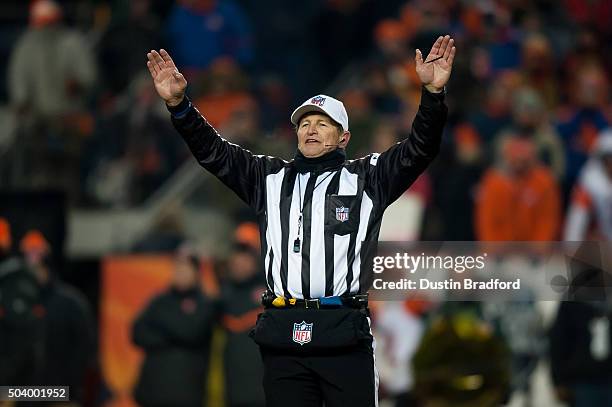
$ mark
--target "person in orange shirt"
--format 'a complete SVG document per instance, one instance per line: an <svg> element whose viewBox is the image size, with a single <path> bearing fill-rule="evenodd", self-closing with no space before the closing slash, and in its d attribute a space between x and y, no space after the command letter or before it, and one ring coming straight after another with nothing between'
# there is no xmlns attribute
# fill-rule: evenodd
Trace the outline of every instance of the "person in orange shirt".
<svg viewBox="0 0 612 407"><path fill-rule="evenodd" d="M534 144L529 139L509 133L502 142L498 164L486 171L480 183L475 208L475 225L477 239L484 241L547 241L556 239L559 231L561 199L558 185L551 171L538 162Z"/></svg>

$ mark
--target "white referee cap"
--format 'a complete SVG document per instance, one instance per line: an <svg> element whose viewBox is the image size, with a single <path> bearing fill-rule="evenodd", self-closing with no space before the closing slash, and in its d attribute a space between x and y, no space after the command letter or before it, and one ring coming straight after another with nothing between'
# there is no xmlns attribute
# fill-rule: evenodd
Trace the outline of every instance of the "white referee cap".
<svg viewBox="0 0 612 407"><path fill-rule="evenodd" d="M344 131L348 131L349 127L348 122L348 116L344 104L340 101L332 97L321 94L308 99L291 114L291 123L297 125L301 117L306 113L314 111L323 113L329 116L333 120L342 126Z"/></svg>

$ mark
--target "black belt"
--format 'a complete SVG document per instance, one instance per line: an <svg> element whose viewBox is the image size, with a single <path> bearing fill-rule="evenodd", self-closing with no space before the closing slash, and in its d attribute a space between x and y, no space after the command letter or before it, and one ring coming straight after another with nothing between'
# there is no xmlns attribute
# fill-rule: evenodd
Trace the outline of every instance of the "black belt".
<svg viewBox="0 0 612 407"><path fill-rule="evenodd" d="M266 308L294 308L317 309L335 308L346 307L360 309L368 307L368 294L359 294L344 296L338 296L309 299L288 299L281 297L277 297L273 294L267 291L262 294L262 305Z"/></svg>

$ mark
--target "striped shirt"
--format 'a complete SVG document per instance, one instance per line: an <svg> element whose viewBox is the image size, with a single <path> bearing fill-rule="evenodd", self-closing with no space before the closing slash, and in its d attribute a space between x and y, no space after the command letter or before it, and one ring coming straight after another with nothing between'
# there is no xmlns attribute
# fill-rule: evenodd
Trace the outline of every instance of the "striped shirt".
<svg viewBox="0 0 612 407"><path fill-rule="evenodd" d="M423 89L420 107L408 137L381 154L374 153L356 160L345 160L343 150L328 153L330 160L309 160L298 154L294 160L288 161L273 157L257 155L223 139L191 104L186 97L181 105L171 109L173 123L185 140L198 162L230 188L256 212L259 221L265 270L268 289L278 296L301 299L367 292L373 275L365 266L363 247L365 243L377 241L384 210L412 184L438 153L447 113L443 94L432 94ZM301 167L302 161L310 165Z"/></svg>

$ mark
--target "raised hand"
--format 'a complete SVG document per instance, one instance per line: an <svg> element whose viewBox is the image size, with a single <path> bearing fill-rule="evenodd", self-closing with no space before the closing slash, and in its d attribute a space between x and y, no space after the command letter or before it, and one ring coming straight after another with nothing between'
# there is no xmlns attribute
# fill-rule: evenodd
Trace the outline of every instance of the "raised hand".
<svg viewBox="0 0 612 407"><path fill-rule="evenodd" d="M454 40L448 35L442 37L441 35L436 41L424 62L420 49L417 49L415 58L416 64L416 71L422 83L429 91L438 92L442 90L444 86L449 80L456 49L454 45Z"/></svg>
<svg viewBox="0 0 612 407"><path fill-rule="evenodd" d="M160 97L170 106L176 106L183 100L187 83L186 79L178 70L169 54L163 48L158 52L153 50L147 54L147 66L153 79L155 87Z"/></svg>

